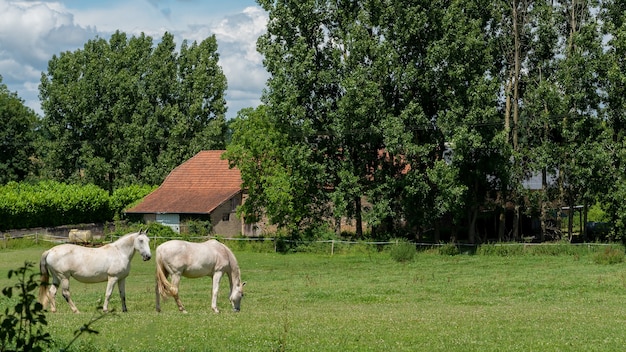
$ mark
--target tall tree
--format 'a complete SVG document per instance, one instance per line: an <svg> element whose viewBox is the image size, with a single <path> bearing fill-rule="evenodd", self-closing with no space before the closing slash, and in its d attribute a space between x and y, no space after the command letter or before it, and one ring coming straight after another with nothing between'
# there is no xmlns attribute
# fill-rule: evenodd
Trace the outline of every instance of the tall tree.
<svg viewBox="0 0 626 352"><path fill-rule="evenodd" d="M542 241L546 238L550 225L557 226L550 223L550 214L558 210L561 204L554 204L555 190L550 180L554 180L558 172L559 148L554 147L563 143L558 121L563 112L562 96L556 74L558 66L557 61L559 50L559 20L557 12L551 2L543 0L533 2L533 6L528 9L527 32L527 54L524 66L525 73L521 78L521 84L524 88L523 107L520 113L520 156L523 161L523 177L535 177L538 173L541 178L541 189L527 189L521 194L530 201L526 206L529 215L539 215L541 227L540 236Z"/></svg>
<svg viewBox="0 0 626 352"><path fill-rule="evenodd" d="M323 171L319 169L308 169L304 166L314 167L320 166L305 162L312 152L305 145L292 143L288 135L274 124L277 122L268 115L265 106L261 105L255 109L249 108L241 110L231 124L233 135L224 157L241 170L242 185L247 191L247 199L238 210L245 218L245 222L258 222L262 216L267 216L269 222L294 233L302 228L313 226L312 208L320 205L309 197L312 191L310 183L312 175L319 175Z"/></svg>
<svg viewBox="0 0 626 352"><path fill-rule="evenodd" d="M602 1L602 9L603 31L607 38L606 75L605 86L607 94L607 122L611 135L611 143L608 149L611 153L612 163L609 174L611 178L607 182L609 188L602 200L615 227L615 234L622 234L626 229L626 207L623 201L626 197L626 175L623 169L626 164L626 60L626 10L626 3L618 0Z"/></svg>
<svg viewBox="0 0 626 352"><path fill-rule="evenodd" d="M557 75L562 92L564 110L560 121L564 142L560 151L559 165L561 194L561 203L568 206L569 227L568 232L571 239L574 211L574 205L581 203L585 205L595 201L593 195L598 193L606 182L602 180L600 170L605 169L609 160L604 147L604 130L603 126L604 116L601 107L603 98L600 83L600 73L602 72L603 50L598 17L592 14L592 9L595 4L593 0L563 0L557 2L557 9L562 17L561 35L564 40Z"/></svg>
<svg viewBox="0 0 626 352"><path fill-rule="evenodd" d="M9 91L7 86L2 83L2 76L0 76L0 184L4 184L10 181L22 181L35 171L32 159L34 156L35 129L38 121L36 114L29 108L24 105L24 101L18 97L16 93Z"/></svg>
<svg viewBox="0 0 626 352"><path fill-rule="evenodd" d="M179 56L171 34L165 33L160 43L154 49L152 38L144 35L128 38L125 33L117 31L108 42L101 38L88 41L82 49L53 56L49 63L48 71L42 74L40 93L44 115L43 121L47 143L44 153L45 166L53 177L92 182L112 192L117 186L135 182L158 184L172 168L201 149L224 147L224 122L226 81L218 62L216 38L211 36L198 44L194 42L191 46L184 42Z"/></svg>

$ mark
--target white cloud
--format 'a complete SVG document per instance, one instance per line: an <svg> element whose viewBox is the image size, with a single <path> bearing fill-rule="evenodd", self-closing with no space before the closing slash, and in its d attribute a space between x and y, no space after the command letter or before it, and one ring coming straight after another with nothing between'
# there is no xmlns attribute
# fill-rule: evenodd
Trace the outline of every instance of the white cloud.
<svg viewBox="0 0 626 352"><path fill-rule="evenodd" d="M76 26L73 21L73 16L69 13L59 3L35 2L16 2L0 0L0 73L3 77L3 83L7 85L11 91L17 91L19 96L25 100L25 104L41 114L37 88L41 73L46 67L48 61L53 54L66 50L72 50L95 34L93 28Z"/></svg>
<svg viewBox="0 0 626 352"><path fill-rule="evenodd" d="M56 54L81 48L88 40L98 36L106 39L117 29L131 36L144 33L158 42L166 31L172 33L178 45L185 39L199 42L214 33L217 37L221 64L228 81L227 101L229 108L227 117L234 117L242 107L257 106L268 76L262 65L262 58L256 51L256 38L265 31L268 16L260 7L248 7L243 10L229 9L230 15L214 11L215 2L174 2L157 0L139 1L75 2L76 8L68 8L59 1L32 1L27 2L0 0L0 74L10 91L16 91L29 107L41 114L38 92L38 88L41 72L46 70L48 61Z"/></svg>
<svg viewBox="0 0 626 352"><path fill-rule="evenodd" d="M247 107L256 107L260 102L260 96L268 78L268 74L262 65L262 57L256 50L256 39L265 32L268 18L266 13L257 7L248 7L240 14L227 17L210 29L216 36L220 53L220 62L228 79L229 89L227 99L229 103L229 115L234 116L241 109Z"/></svg>

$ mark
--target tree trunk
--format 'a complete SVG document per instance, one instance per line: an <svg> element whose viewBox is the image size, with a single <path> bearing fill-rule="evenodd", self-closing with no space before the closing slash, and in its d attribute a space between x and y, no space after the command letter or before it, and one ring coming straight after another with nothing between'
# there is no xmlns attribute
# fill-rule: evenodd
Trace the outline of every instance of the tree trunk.
<svg viewBox="0 0 626 352"><path fill-rule="evenodd" d="M478 213L478 207L474 206L472 206L470 212L470 220L468 232L468 242L472 244L476 243L476 224Z"/></svg>
<svg viewBox="0 0 626 352"><path fill-rule="evenodd" d="M515 204L514 209L513 230L513 240L516 241L519 239L519 235L520 213L520 206L519 204Z"/></svg>
<svg viewBox="0 0 626 352"><path fill-rule="evenodd" d="M547 188L547 172L546 168L542 168L542 192L540 200L541 204L541 213L540 217L541 227L540 242L545 242L545 235L547 231L547 204L546 200Z"/></svg>
<svg viewBox="0 0 626 352"><path fill-rule="evenodd" d="M356 235L359 239L363 238L362 219L362 209L361 198L357 196L356 198L355 196L355 213L356 231Z"/></svg>

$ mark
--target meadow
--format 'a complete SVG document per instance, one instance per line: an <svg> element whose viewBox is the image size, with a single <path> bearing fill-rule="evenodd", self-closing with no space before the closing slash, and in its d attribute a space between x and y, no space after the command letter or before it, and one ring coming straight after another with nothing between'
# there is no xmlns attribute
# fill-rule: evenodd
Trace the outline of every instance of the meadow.
<svg viewBox="0 0 626 352"><path fill-rule="evenodd" d="M172 298L162 302L162 313L156 313L154 307L154 259L145 263L136 255L126 284L128 313L122 313L118 290L112 296L110 307L118 311L107 315L91 327L100 333L83 335L70 347L72 351L621 351L626 344L626 263L607 265L596 264L592 258L594 250L557 255L466 255L445 256L433 251L419 252L412 261L403 263L392 260L387 251L359 250L330 254L297 253L282 254L233 249L240 263L243 279L247 284L241 312L233 313L227 299L228 279L222 280L218 305L222 312L217 315L210 310L210 279L183 279L180 287L182 299L189 314L179 313ZM82 284L72 280L71 285L72 298L82 313L72 314L66 302L58 295L58 314L48 313L48 330L54 338L58 350L72 339L76 330L93 317L104 296L105 284ZM44 246L17 249L0 249L0 288L13 284L6 276L6 271L22 266L25 260L37 262ZM0 313L11 303L3 296L0 300Z"/></svg>

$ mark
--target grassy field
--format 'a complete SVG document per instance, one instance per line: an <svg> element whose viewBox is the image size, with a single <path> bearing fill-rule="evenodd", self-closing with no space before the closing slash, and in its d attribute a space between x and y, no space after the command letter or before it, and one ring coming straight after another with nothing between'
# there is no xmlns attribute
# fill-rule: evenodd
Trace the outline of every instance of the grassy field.
<svg viewBox="0 0 626 352"><path fill-rule="evenodd" d="M163 313L154 311L154 261L143 262L136 255L127 284L128 313L122 313L117 289L109 306L118 310L93 325L99 334L82 336L70 349L78 351L622 351L626 343L626 264L604 265L595 264L591 254L490 256L476 255L443 256L433 252L419 253L411 263L399 263L391 260L388 253L324 254L282 254L235 251L247 285L241 313L233 313L227 300L228 280L222 280L219 303L222 313L214 315L210 308L210 279L182 279L180 295L190 314L179 314L173 299L162 302ZM72 296L82 314L73 315L62 298L58 296L59 313L48 314L49 330L60 348L72 339L74 331L91 318L104 294L105 284L82 284L72 280L71 287ZM6 278L6 271L21 266L25 260L37 261L44 248L27 248L14 250L0 250L0 288L14 283ZM10 303L0 297L0 312Z"/></svg>

